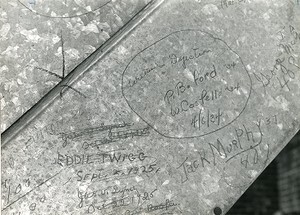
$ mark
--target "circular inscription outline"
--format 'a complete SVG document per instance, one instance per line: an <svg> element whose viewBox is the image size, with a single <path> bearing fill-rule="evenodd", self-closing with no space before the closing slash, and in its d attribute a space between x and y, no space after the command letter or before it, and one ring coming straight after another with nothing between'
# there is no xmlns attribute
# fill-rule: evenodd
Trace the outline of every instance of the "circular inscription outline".
<svg viewBox="0 0 300 215"><path fill-rule="evenodd" d="M203 30L197 29L181 29L183 30L178 30L171 33L163 37L146 47L133 56L133 57L126 66L123 72L122 71L121 84L121 91L122 95L130 109L141 119L150 127L155 131L162 136L166 138L173 139L190 139L202 137L216 132L230 125L237 120L244 111L245 110L247 106L252 93L253 87L253 83L250 74L245 65L242 59L238 54L238 53L231 48L225 41L215 36L214 35ZM124 77L127 70L130 65L135 59L135 58L148 49L153 46L167 38L177 33L182 32L191 32L189 31L196 32L200 32L204 34L206 34L215 40L217 40L224 44L227 48L237 56L245 71L248 76L250 85L249 90L249 94L245 102L245 104L237 116L227 124L209 132L199 135L191 136L187 136L179 137L169 136L161 132L150 123L141 116L130 104L130 103L126 97L124 91Z"/></svg>
<svg viewBox="0 0 300 215"><path fill-rule="evenodd" d="M99 10L103 7L112 2L112 0L109 0L96 8L90 11L81 13L81 14L76 15L62 16L54 16L45 14L32 9L23 2L23 0L18 0L18 1L23 7L27 9L31 12L37 15L39 15L43 17L49 18L60 19L66 19L75 18L87 15L91 13L93 13Z"/></svg>

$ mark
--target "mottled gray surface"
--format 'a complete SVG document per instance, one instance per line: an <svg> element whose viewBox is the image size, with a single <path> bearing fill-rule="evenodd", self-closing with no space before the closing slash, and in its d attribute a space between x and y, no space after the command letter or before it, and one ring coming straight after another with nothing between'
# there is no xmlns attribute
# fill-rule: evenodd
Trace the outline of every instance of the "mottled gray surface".
<svg viewBox="0 0 300 215"><path fill-rule="evenodd" d="M106 41L144 7L149 0L133 0L129 1L115 0L99 0L95 1L87 0L16 0L10 1L6 0L2 0L0 11L0 33L1 39L0 52L1 92L0 96L1 100L1 110L2 114L1 133L59 82L63 76L67 75L70 71Z"/></svg>
<svg viewBox="0 0 300 215"><path fill-rule="evenodd" d="M205 215L212 214L215 207L220 207L224 214L287 143L299 129L300 66L300 5L295 5L296 1L263 0L243 1L218 1L172 0L165 2L158 10L135 30L73 86L76 91L69 90L49 108L2 149L2 214L163 214Z"/></svg>

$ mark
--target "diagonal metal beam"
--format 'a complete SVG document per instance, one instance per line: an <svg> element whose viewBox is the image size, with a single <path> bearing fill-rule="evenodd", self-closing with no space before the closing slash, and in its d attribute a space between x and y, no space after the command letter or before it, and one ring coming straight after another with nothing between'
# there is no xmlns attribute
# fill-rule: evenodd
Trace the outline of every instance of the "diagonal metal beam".
<svg viewBox="0 0 300 215"><path fill-rule="evenodd" d="M41 113L56 99L60 96L60 92L67 85L71 85L88 71L96 62L100 60L104 57L124 38L134 29L142 22L153 12L165 1L163 0L153 0L144 7L135 15L106 42L97 49L77 66L62 80L34 105L27 111L9 127L1 134L1 147L3 147L17 134L32 121Z"/></svg>

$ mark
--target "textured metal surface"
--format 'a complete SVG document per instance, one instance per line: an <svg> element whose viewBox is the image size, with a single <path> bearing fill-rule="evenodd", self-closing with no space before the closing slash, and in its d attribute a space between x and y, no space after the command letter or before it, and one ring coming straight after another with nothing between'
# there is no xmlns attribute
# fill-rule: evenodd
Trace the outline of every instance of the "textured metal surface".
<svg viewBox="0 0 300 215"><path fill-rule="evenodd" d="M216 1L170 0L163 3L158 10L139 26L110 53L91 68L89 72L72 86L76 91L69 89L37 118L33 121L2 149L2 214L191 214L224 214L286 144L299 129L300 59L300 7L296 1Z"/></svg>
<svg viewBox="0 0 300 215"><path fill-rule="evenodd" d="M12 1L2 0L0 12L1 34L0 58L2 63L0 67L1 77L1 106L2 116L1 133L7 128L67 75L78 64L99 47L113 35L149 2L149 0L114 1L110 0L99 0L95 1L87 0L48 0L44 1L38 0L16 0Z"/></svg>

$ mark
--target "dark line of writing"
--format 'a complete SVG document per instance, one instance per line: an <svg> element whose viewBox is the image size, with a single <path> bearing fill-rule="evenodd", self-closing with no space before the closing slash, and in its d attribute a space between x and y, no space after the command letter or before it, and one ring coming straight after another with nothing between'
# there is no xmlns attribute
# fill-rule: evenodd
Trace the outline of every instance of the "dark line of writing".
<svg viewBox="0 0 300 215"><path fill-rule="evenodd" d="M60 171L49 178L36 186L37 187L32 188L31 190L27 192L23 195L19 197L19 198L12 202L1 210L2 211L6 210L8 208L12 205L14 204L29 194L44 184L54 178L62 172L62 170L63 170L65 169L61 169Z"/></svg>

